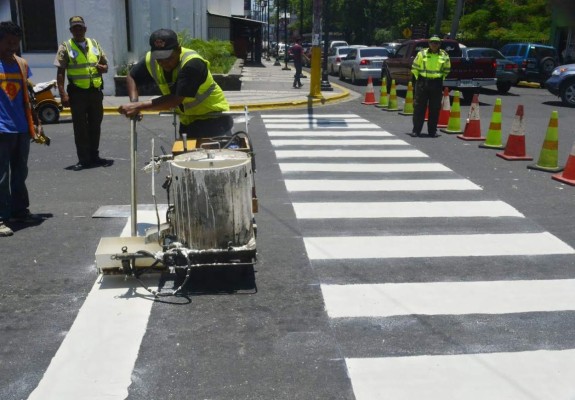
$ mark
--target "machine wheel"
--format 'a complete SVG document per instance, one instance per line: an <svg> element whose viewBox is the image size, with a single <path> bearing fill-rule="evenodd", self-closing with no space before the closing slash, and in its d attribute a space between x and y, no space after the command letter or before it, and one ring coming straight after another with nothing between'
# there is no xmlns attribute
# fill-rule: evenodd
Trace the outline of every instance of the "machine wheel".
<svg viewBox="0 0 575 400"><path fill-rule="evenodd" d="M561 87L561 89L560 93L563 104L570 107L575 107L575 80L571 80L567 82Z"/></svg>
<svg viewBox="0 0 575 400"><path fill-rule="evenodd" d="M57 106L50 104L43 104L38 107L37 111L38 117L43 123L48 124L57 123L59 119L60 112Z"/></svg>
<svg viewBox="0 0 575 400"><path fill-rule="evenodd" d="M511 82L497 82L496 87L497 85L497 89L500 94L504 94L508 93L512 85Z"/></svg>

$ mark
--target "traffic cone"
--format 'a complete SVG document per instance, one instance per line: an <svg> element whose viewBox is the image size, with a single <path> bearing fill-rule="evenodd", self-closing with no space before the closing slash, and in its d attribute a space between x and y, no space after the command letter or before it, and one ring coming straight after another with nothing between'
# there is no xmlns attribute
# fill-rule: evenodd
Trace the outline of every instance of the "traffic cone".
<svg viewBox="0 0 575 400"><path fill-rule="evenodd" d="M364 100L362 104L368 105L372 105L377 104L375 97L373 84L371 76L369 76Z"/></svg>
<svg viewBox="0 0 575 400"><path fill-rule="evenodd" d="M575 186L575 143L572 148L566 164L565 168L563 172L559 174L552 175L552 179L568 184L568 185Z"/></svg>
<svg viewBox="0 0 575 400"><path fill-rule="evenodd" d="M486 138L485 142L479 145L480 148L503 149L501 127L501 110L502 104L500 98L497 98L495 104Z"/></svg>
<svg viewBox="0 0 575 400"><path fill-rule="evenodd" d="M427 105L425 114L424 119L424 121L428 121L429 119L429 105L428 107Z"/></svg>
<svg viewBox="0 0 575 400"><path fill-rule="evenodd" d="M388 108L384 109L387 111L397 111L399 110L397 101L396 86L395 80L393 79L392 81L389 99L389 103Z"/></svg>
<svg viewBox="0 0 575 400"><path fill-rule="evenodd" d="M480 118L479 103L478 98L478 94L474 94L472 102L470 107L468 116L463 135L456 136L460 139L468 141L474 141L485 140L485 137L481 137Z"/></svg>
<svg viewBox="0 0 575 400"><path fill-rule="evenodd" d="M408 84L405 100L403 111L398 112L401 115L413 115L414 113L413 98L413 88L411 80Z"/></svg>
<svg viewBox="0 0 575 400"><path fill-rule="evenodd" d="M527 168L548 172L558 172L563 170L563 167L558 166L558 111L552 111L547 130L540 154L539 159L536 164L528 165Z"/></svg>
<svg viewBox="0 0 575 400"><path fill-rule="evenodd" d="M533 158L526 155L525 144L525 131L523 122L524 110L523 105L518 105L514 121L512 125L511 132L509 136L503 153L496 153L497 156L509 161L524 160L532 160Z"/></svg>
<svg viewBox="0 0 575 400"><path fill-rule="evenodd" d="M381 86L379 103L375 105L376 107L381 108L387 108L389 104L389 97L387 91L387 84L386 77L384 77L382 81L382 85Z"/></svg>
<svg viewBox="0 0 575 400"><path fill-rule="evenodd" d="M451 108L450 104L449 89L444 87L444 91L442 101L442 106L441 108L437 126L439 128L446 128L448 124L449 120L450 112Z"/></svg>
<svg viewBox="0 0 575 400"><path fill-rule="evenodd" d="M454 94L453 102L450 114L448 123L447 128L439 130L444 133L453 134L460 134L464 132L461 131L460 110L460 101L459 99L460 95L460 91L455 91Z"/></svg>

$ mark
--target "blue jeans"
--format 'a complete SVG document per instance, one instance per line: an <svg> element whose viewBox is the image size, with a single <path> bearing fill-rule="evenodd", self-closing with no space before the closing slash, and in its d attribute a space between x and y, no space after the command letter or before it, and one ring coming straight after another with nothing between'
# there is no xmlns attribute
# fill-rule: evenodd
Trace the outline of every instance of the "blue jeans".
<svg viewBox="0 0 575 400"><path fill-rule="evenodd" d="M28 159L30 147L30 136L26 133L0 133L0 220L6 220L12 216L24 214L28 211L29 203L28 191L25 182L28 175Z"/></svg>

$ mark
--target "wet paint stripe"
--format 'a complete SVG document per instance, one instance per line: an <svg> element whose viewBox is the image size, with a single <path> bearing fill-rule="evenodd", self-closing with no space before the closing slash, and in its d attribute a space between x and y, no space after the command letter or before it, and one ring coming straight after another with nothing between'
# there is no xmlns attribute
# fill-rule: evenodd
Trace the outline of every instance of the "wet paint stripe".
<svg viewBox="0 0 575 400"><path fill-rule="evenodd" d="M390 146L405 146L410 145L406 142L398 139L376 140L363 139L347 140L311 139L284 139L282 140L272 140L271 143L273 147L295 146L339 146L347 148L351 146L383 146L381 145Z"/></svg>
<svg viewBox="0 0 575 400"><path fill-rule="evenodd" d="M395 135L383 130L352 130L346 131L324 130L293 131L286 130L284 131L268 131L268 137L303 137L307 138L312 137L341 137L345 138L356 137L389 137Z"/></svg>
<svg viewBox="0 0 575 400"><path fill-rule="evenodd" d="M434 191L457 190L482 190L481 188L470 181L465 179L422 179L400 180L389 179L391 180L285 180L286 189L291 192L306 191L364 191L368 192L377 191Z"/></svg>
<svg viewBox="0 0 575 400"><path fill-rule="evenodd" d="M287 158L347 158L351 159L356 158L426 158L429 156L418 150L350 150L333 149L329 150L276 150L276 157L280 159Z"/></svg>
<svg viewBox="0 0 575 400"><path fill-rule="evenodd" d="M356 163L352 164L348 163L279 163L282 173L295 172L351 172L374 173L414 172L452 172L452 170L441 164L437 163L391 163L387 164L381 163Z"/></svg>

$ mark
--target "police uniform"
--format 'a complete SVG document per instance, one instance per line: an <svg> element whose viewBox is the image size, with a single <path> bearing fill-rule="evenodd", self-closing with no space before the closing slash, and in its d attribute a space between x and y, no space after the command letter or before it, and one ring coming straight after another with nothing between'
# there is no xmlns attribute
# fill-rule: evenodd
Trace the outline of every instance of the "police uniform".
<svg viewBox="0 0 575 400"><path fill-rule="evenodd" d="M428 134L433 137L436 136L437 126L441 105L443 85L443 81L450 71L450 62L449 55L443 50L439 48L437 52L433 52L429 47L418 52L413 62L411 71L416 81L415 85L414 100L413 128L412 133L415 136L420 136L425 117L426 110L429 106L428 125ZM441 42L440 38L436 36L429 39L430 42Z"/></svg>

